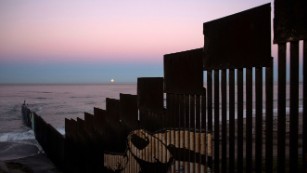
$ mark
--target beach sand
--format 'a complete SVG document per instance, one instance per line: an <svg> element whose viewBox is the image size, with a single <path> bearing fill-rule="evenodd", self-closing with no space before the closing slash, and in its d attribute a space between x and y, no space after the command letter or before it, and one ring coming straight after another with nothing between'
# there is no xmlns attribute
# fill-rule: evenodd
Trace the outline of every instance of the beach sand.
<svg viewBox="0 0 307 173"><path fill-rule="evenodd" d="M53 163L49 160L45 154L41 152L37 146L29 144L13 142L1 142L0 145L1 150L0 151L0 173L61 173L55 167Z"/></svg>

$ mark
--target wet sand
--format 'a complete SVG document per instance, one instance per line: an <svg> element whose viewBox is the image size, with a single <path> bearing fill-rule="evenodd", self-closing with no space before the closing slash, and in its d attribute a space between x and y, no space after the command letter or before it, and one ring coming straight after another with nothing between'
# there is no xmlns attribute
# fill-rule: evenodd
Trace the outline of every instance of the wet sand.
<svg viewBox="0 0 307 173"><path fill-rule="evenodd" d="M1 150L0 151L0 173L60 173L55 167L53 163L48 159L44 153L40 152L39 148L37 146L29 144L10 142L1 142L0 145Z"/></svg>

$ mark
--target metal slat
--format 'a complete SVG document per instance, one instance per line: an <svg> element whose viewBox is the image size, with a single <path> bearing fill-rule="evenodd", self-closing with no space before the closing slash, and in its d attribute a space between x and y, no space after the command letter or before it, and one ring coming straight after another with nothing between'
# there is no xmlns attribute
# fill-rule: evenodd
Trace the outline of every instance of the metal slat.
<svg viewBox="0 0 307 173"><path fill-rule="evenodd" d="M154 151L152 156L157 156L157 158L158 158L162 157L160 156L162 153L161 147L159 147L159 143L158 143L157 139L155 139L154 135L151 135L154 140ZM155 117L159 119L159 118L161 115L162 114L152 113L152 117L155 118ZM159 172L159 168L157 167L154 168L156 169L155 172ZM158 160L153 160L154 163L158 163ZM157 132L155 130L155 132L153 134Z"/></svg>
<svg viewBox="0 0 307 173"><path fill-rule="evenodd" d="M219 155L220 151L220 136L219 123L220 119L219 108L219 102L220 98L219 94L219 70L214 70L214 172L219 173L220 171L220 159Z"/></svg>
<svg viewBox="0 0 307 173"><path fill-rule="evenodd" d="M204 64L205 69L218 69L241 68L260 66L268 66L271 55L271 8L269 3L261 6L215 20L204 23L203 27L203 31L205 38L204 51L205 49Z"/></svg>
<svg viewBox="0 0 307 173"><path fill-rule="evenodd" d="M180 109L180 105L179 101L180 101L184 102L183 101L184 98L180 98L182 97L179 95L175 95L175 115L178 116L178 120L175 122L177 122L177 126L176 126L179 130L178 129L178 134L175 133L175 139L177 146L181 147L183 142L183 139L181 135L180 134L182 126L183 128L182 122L183 124L183 120L184 118L183 113ZM180 168L180 163L182 162L178 161L176 166L176 170L179 170ZM182 156L180 154L183 154L181 153L178 154L180 155L181 158Z"/></svg>
<svg viewBox="0 0 307 173"><path fill-rule="evenodd" d="M235 172L235 154L234 156L235 150L235 96L234 73L234 69L230 69L229 72L229 172L231 173Z"/></svg>
<svg viewBox="0 0 307 173"><path fill-rule="evenodd" d="M213 132L212 125L212 118L213 114L212 109L212 70L208 70L207 73L207 113L208 119L206 123L205 121L205 125L207 122L207 132L211 133ZM208 158L207 163L208 167L213 168L212 165L212 156L211 156L209 157ZM206 100L205 98L204 100ZM212 149L211 150L212 152Z"/></svg>
<svg viewBox="0 0 307 173"><path fill-rule="evenodd" d="M237 142L237 167L238 173L243 172L243 152L244 154L243 147L243 107L243 70L242 68L237 70L237 110L238 121L237 128L238 139Z"/></svg>
<svg viewBox="0 0 307 173"><path fill-rule="evenodd" d="M256 92L255 91L256 103L256 128L255 147L255 166L256 172L262 172L262 129L263 119L262 115L263 93L263 84L262 69L261 67L257 67L256 70L256 82L255 86Z"/></svg>
<svg viewBox="0 0 307 173"><path fill-rule="evenodd" d="M188 108L187 112L188 110L187 117L187 125L186 129L188 129L185 131L190 131L192 127L192 114L194 111L192 106L193 102L192 99L193 99L191 95L187 95L188 99ZM191 139L192 141L190 134L191 133L185 133L185 139L186 143L185 144L186 148L190 148L191 147L190 143L191 145ZM187 172L190 173L191 169L191 165L188 163L192 162L191 159L191 153L192 152L188 151L188 160L185 167L187 168Z"/></svg>
<svg viewBox="0 0 307 173"><path fill-rule="evenodd" d="M115 122L119 121L120 117L120 101L115 99L107 98L106 99L106 106L107 116L108 114L107 118L111 121L115 121Z"/></svg>
<svg viewBox="0 0 307 173"><path fill-rule="evenodd" d="M167 96L166 100L167 98L166 103L167 101L167 109L166 109L168 120L169 118L169 123L168 123L170 128L173 128L174 126L174 117L172 113L173 113L173 101L172 96L173 98L172 94L167 93L166 98Z"/></svg>
<svg viewBox="0 0 307 173"><path fill-rule="evenodd" d="M298 97L299 71L299 64L298 66L299 60L299 47L298 42L290 42L290 94L290 159L290 170L294 172L298 172Z"/></svg>
<svg viewBox="0 0 307 173"><path fill-rule="evenodd" d="M207 134L207 110L206 108L207 104L206 99L207 101L207 91L205 88L204 91L203 95L200 96L201 108L201 112L200 112L202 116L201 115L200 122L200 126L201 128L199 129L202 129L206 131Z"/></svg>
<svg viewBox="0 0 307 173"><path fill-rule="evenodd" d="M170 127L174 128L175 127L176 117L174 114L174 95L172 94L167 94L167 100L168 104L167 106L168 118L171 120L169 121Z"/></svg>
<svg viewBox="0 0 307 173"><path fill-rule="evenodd" d="M291 41L297 41L302 40L307 38L307 22L306 24L307 18L306 12L307 8L307 5L305 0L291 0L293 1L285 0L275 0L274 3L274 43L279 43Z"/></svg>
<svg viewBox="0 0 307 173"><path fill-rule="evenodd" d="M190 112L189 119L190 123L189 127L189 131L194 131L196 127L195 124L195 112L196 114L195 105L196 107L195 96L193 95L189 95L190 99ZM194 153L189 152L189 161L190 162L194 163L191 165L190 163L187 165L190 167L188 172L190 172L194 173L195 171L195 166L194 168L195 160L194 156L191 155ZM190 149L191 150L193 151L195 143L195 134L193 134L193 132L191 137L191 133L188 133L188 139L189 145L188 145ZM192 139L190 138L192 137Z"/></svg>
<svg viewBox="0 0 307 173"><path fill-rule="evenodd" d="M151 146L151 151L149 152L152 152L148 154L148 158L151 158L149 160L152 162L154 162L154 160L152 160L152 156L155 156L155 147L154 146L156 146L156 142L155 144L156 140L153 139L153 135L148 136L151 138L152 139L150 139L153 145L153 146L152 148ZM154 172L157 172L157 168L155 167L153 168Z"/></svg>
<svg viewBox="0 0 307 173"><path fill-rule="evenodd" d="M203 81L203 70L202 66L203 56L203 48L196 49L185 51L164 55L164 91L168 93L185 94L194 94L198 93L198 94L202 93Z"/></svg>
<svg viewBox="0 0 307 173"><path fill-rule="evenodd" d="M307 163L307 40L304 40L303 47L303 77L304 75L303 80L304 80L303 83L303 163ZM304 164L303 172L307 172L307 164Z"/></svg>
<svg viewBox="0 0 307 173"><path fill-rule="evenodd" d="M184 112L185 110L184 114L183 131L183 137L182 142L183 140L182 146L184 147L188 146L189 142L189 135L186 133L184 133L188 130L187 129L189 130L190 121L189 123L190 117L190 99L189 95L183 95L184 99ZM189 172L185 169L190 169L190 167L187 163L187 161L190 162L190 152L188 152L188 159L185 159L185 161L183 161L183 165L184 165L185 172Z"/></svg>
<svg viewBox="0 0 307 173"><path fill-rule="evenodd" d="M174 97L176 97L172 94L169 94L170 102L170 112L171 110L170 115L172 116L171 120L172 118L172 123L171 121L172 127L173 129L179 125L175 124L176 122L177 116L180 116L178 115L173 114L175 113L175 101ZM175 143L176 139L177 141L175 133L172 132L170 135L171 136L170 140L170 144L171 143L175 144L176 142ZM176 167L175 163L173 163L172 170L172 172L175 172L176 171Z"/></svg>
<svg viewBox="0 0 307 173"><path fill-rule="evenodd" d="M65 170L68 171L73 171L71 170L72 160L72 155L73 151L72 146L72 142L71 142L72 140L70 136L70 120L66 118L65 119L65 138L64 149L65 153L64 157L65 161Z"/></svg>
<svg viewBox="0 0 307 173"><path fill-rule="evenodd" d="M227 83L226 77L227 79L226 69L223 69L221 75L222 80L221 81L221 99L222 120L222 157L221 172L225 173L228 169L227 168L227 131L227 85L226 87Z"/></svg>
<svg viewBox="0 0 307 173"><path fill-rule="evenodd" d="M195 150L200 151L201 151L201 135L197 135L196 137L196 131L201 132L202 126L202 114L201 114L203 106L202 108L201 98L202 100L202 95L196 95L195 97L196 106L195 104L196 109L195 118L196 118L194 132L195 137L194 146ZM200 164L201 166L201 163L206 163L201 159L202 157L197 158L197 156L194 152L194 160L195 172L200 173L201 169ZM196 160L200 160L200 163L197 164L196 165Z"/></svg>
<svg viewBox="0 0 307 173"><path fill-rule="evenodd" d="M273 65L269 66L271 67L266 67L266 87L265 91L266 99L266 115L265 113L266 119L266 131L265 135L266 147L266 152L265 157L266 155L265 164L266 172L273 172Z"/></svg>
<svg viewBox="0 0 307 173"><path fill-rule="evenodd" d="M189 118L189 128L190 130L195 128L196 127L195 124L195 119L196 121L195 116L196 111L195 106L196 106L195 97L197 96L193 95L189 95L189 101L190 99L189 104L190 113Z"/></svg>
<svg viewBox="0 0 307 173"><path fill-rule="evenodd" d="M94 125L95 129L99 132L102 132L103 131L104 123L105 123L106 111L101 109L97 108L94 107Z"/></svg>
<svg viewBox="0 0 307 173"><path fill-rule="evenodd" d="M144 110L157 111L161 111L163 108L163 78L159 77L153 77L151 78L138 78L137 85L138 105L139 109Z"/></svg>
<svg viewBox="0 0 307 173"><path fill-rule="evenodd" d="M167 150L168 142L169 142L167 138L167 130L163 129L165 130L165 133L163 137L164 143L165 145L163 151L163 155L165 160L168 160L168 154ZM163 126L164 128L168 128L169 126L168 120L168 116L166 112L167 111L163 111L162 122L163 120ZM164 101L166 96L165 93L163 99L164 99ZM163 107L166 109L166 106Z"/></svg>
<svg viewBox="0 0 307 173"><path fill-rule="evenodd" d="M91 114L86 112L84 113L85 127L86 129L94 139L93 135L95 135L94 132L94 127L93 129L94 125L94 116Z"/></svg>
<svg viewBox="0 0 307 173"><path fill-rule="evenodd" d="M253 156L253 136L252 132L253 120L252 114L253 104L253 70L252 68L248 68L247 70L246 68L246 172L252 172L253 162L252 164L253 160L252 158Z"/></svg>
<svg viewBox="0 0 307 173"><path fill-rule="evenodd" d="M286 44L282 43L283 44L278 44L278 156L278 165L277 169L279 173L281 173L285 172L285 130L286 126L285 122L286 104Z"/></svg>
<svg viewBox="0 0 307 173"><path fill-rule="evenodd" d="M207 153L205 157L201 157L201 162L200 166L201 168L201 164L203 164L207 167L206 168L208 167L208 163L207 161L209 157L208 155L208 151L207 151L209 147L206 147L206 143L208 142L206 137L207 137L208 132L207 127L207 101L206 103L207 97L207 93L206 89L204 89L204 93L202 97L201 95L201 109L202 107L201 113L202 117L201 118L200 129L204 134L205 135L200 135L200 151L204 151L204 153ZM200 172L204 171L200 168ZM211 158L211 155L210 156Z"/></svg>
<svg viewBox="0 0 307 173"><path fill-rule="evenodd" d="M126 126L127 130L128 133L133 130L137 129L138 127L138 114L137 101L137 97L136 95L124 94L121 93L120 96L120 118L123 124Z"/></svg>

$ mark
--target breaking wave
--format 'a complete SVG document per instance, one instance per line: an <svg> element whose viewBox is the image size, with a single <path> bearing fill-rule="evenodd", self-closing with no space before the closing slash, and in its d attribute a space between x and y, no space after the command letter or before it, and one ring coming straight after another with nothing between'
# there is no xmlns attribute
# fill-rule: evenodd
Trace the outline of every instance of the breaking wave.
<svg viewBox="0 0 307 173"><path fill-rule="evenodd" d="M0 133L0 142L12 142L21 141L30 140L34 140L35 138L33 130L27 130L29 131L18 132L14 132Z"/></svg>

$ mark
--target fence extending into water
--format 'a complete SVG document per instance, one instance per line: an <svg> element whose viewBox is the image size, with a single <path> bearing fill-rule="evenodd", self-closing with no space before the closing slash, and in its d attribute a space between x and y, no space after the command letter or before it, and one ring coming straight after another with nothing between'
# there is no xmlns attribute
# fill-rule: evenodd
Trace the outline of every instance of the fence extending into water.
<svg viewBox="0 0 307 173"><path fill-rule="evenodd" d="M64 160L65 151L64 146L66 140L64 136L53 127L49 124L40 116L33 112L27 107L25 103L22 106L22 114L25 124L33 129L34 133L36 139L42 147L44 151L48 157L59 169L64 170L65 165Z"/></svg>
<svg viewBox="0 0 307 173"><path fill-rule="evenodd" d="M26 124L33 127L36 138L52 161L60 168L66 172L123 172L128 173L149 172L224 172L307 172L307 58L306 54L307 50L307 4L301 0L290 1L282 0L276 0L274 14L274 43L278 45L278 65L274 66L271 50L271 4L264 5L216 20L204 23L203 27L204 35L204 47L165 55L164 60L164 77L138 78L137 85L137 95L121 94L119 100L107 98L106 103L106 110L94 108L94 114L85 113L83 118L65 120L65 138L39 116L32 112L24 105L23 110L24 119ZM273 93L274 72L273 67L277 67L278 77L277 113L273 113ZM286 51L290 51L290 62L289 73L287 66ZM299 82L301 76L303 95L299 97ZM290 88L285 88L288 74L290 79ZM289 113L286 112L286 104L290 104ZM287 94L291 95L288 102L286 98ZM298 105L301 98L303 105ZM302 59L298 58L302 51Z"/></svg>

